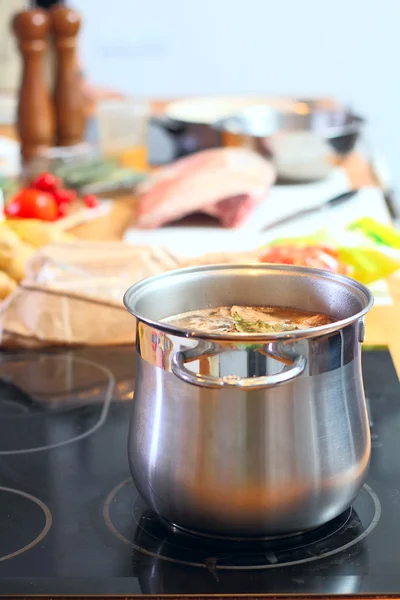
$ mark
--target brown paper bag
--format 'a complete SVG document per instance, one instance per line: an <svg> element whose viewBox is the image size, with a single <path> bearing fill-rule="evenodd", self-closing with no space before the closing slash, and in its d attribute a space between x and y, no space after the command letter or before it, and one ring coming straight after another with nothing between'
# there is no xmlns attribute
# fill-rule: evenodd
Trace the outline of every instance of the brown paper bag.
<svg viewBox="0 0 400 600"><path fill-rule="evenodd" d="M122 303L123 294L130 285L146 277L178 267L180 262L172 255L159 247L133 246L120 242L78 242L66 244L56 244L48 246L35 255L29 264L25 281L0 305L0 347L25 347L133 344L135 337L135 325L133 317L127 312Z"/></svg>

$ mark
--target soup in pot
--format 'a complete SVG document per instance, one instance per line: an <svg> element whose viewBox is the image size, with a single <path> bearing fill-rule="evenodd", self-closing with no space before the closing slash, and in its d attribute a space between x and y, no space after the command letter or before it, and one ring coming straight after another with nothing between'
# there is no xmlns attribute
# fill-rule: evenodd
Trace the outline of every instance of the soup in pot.
<svg viewBox="0 0 400 600"><path fill-rule="evenodd" d="M286 332L316 327L332 323L333 319L321 313L312 313L296 309L279 307L247 307L234 305L230 307L222 307L194 310L163 319L164 322L183 329L213 333L263 333Z"/></svg>

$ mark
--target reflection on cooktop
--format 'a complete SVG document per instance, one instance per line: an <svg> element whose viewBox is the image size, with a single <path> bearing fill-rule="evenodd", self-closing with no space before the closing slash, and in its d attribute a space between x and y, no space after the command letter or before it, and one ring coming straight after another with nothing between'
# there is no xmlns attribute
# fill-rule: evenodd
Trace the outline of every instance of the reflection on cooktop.
<svg viewBox="0 0 400 600"><path fill-rule="evenodd" d="M31 414L37 412L43 413L45 406L30 395L22 390L16 383L3 377L0 381L0 417L7 417Z"/></svg>
<svg viewBox="0 0 400 600"><path fill-rule="evenodd" d="M367 485L362 489L353 506L331 522L312 531L302 534L274 540L254 542L229 542L204 538L170 529L153 511L149 510L138 494L131 480L125 480L111 491L106 500L103 509L103 514L107 527L122 542L133 547L136 551L153 558L188 566L204 568L211 570L246 570L267 569L292 566L312 562L344 552L365 538L376 527L381 515L380 501L374 491ZM135 531L132 539L133 527Z"/></svg>
<svg viewBox="0 0 400 600"><path fill-rule="evenodd" d="M90 435L103 425L106 419L115 384L114 375L107 367L87 359L68 354L25 355L19 360L5 360L0 366L0 456L31 453L46 450L75 442ZM67 426L63 419L65 412L72 413ZM92 408L100 404L102 408L101 413Z"/></svg>

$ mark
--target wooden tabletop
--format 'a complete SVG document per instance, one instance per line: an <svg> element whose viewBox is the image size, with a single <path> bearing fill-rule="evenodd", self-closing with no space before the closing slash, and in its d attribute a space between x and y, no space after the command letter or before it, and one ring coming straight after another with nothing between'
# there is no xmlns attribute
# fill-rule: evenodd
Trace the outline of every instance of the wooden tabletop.
<svg viewBox="0 0 400 600"><path fill-rule="evenodd" d="M393 306L375 306L367 316L366 323L366 345L389 346L398 373L400 374L400 277L391 277L388 281L389 290L393 299ZM115 200L110 214L106 216L78 226L73 232L83 239L110 240L121 239L132 218L132 198L121 197ZM362 157L354 153L341 162L340 166L345 169L352 188L377 185L367 163ZM0 126L0 135L15 137L13 128ZM165 103L158 103L153 107L157 113L162 109Z"/></svg>

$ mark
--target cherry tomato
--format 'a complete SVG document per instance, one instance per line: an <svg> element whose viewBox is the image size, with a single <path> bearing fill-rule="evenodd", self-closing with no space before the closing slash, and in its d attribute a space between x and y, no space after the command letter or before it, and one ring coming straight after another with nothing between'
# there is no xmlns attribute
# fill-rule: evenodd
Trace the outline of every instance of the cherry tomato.
<svg viewBox="0 0 400 600"><path fill-rule="evenodd" d="M38 219L48 221L55 221L58 217L58 209L57 204L52 195L36 189L23 189L15 195L5 207L4 211L7 217Z"/></svg>
<svg viewBox="0 0 400 600"><path fill-rule="evenodd" d="M47 192L52 192L56 190L60 187L60 180L52 174L47 172L43 172L32 182L32 188Z"/></svg>
<svg viewBox="0 0 400 600"><path fill-rule="evenodd" d="M84 196L83 200L86 207L90 208L94 208L98 206L99 203L97 198L98 197L93 194L89 194L85 196Z"/></svg>
<svg viewBox="0 0 400 600"><path fill-rule="evenodd" d="M70 210L70 206L69 202L62 202L58 204L58 217L61 218L67 216Z"/></svg>
<svg viewBox="0 0 400 600"><path fill-rule="evenodd" d="M73 190L69 190L61 188L53 191L52 194L58 205L65 203L69 204L76 200L77 195L75 191Z"/></svg>

